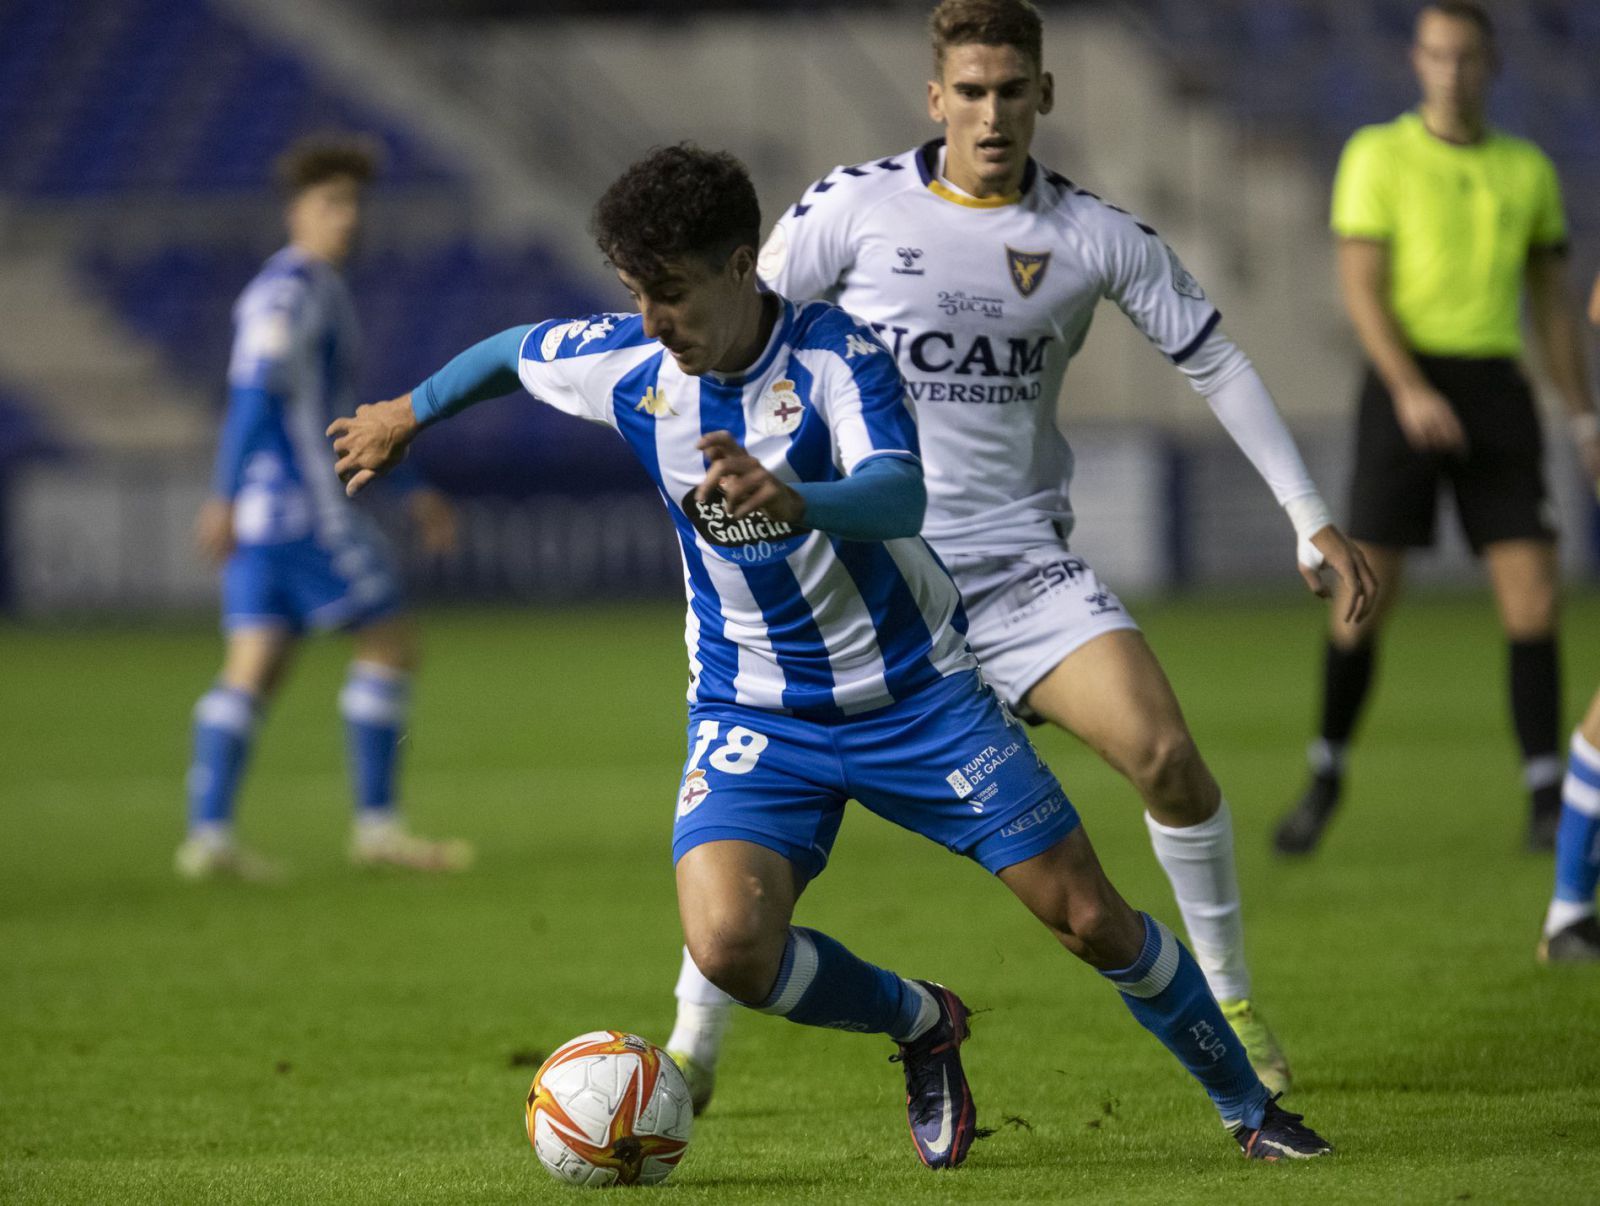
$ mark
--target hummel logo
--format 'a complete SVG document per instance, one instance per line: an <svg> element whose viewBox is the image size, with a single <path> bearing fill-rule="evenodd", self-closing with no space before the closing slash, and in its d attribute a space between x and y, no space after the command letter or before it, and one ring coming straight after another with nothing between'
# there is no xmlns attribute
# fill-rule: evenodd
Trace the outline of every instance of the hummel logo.
<svg viewBox="0 0 1600 1206"><path fill-rule="evenodd" d="M942 1155L949 1149L952 1138L952 1120L953 1104L948 1085L948 1069L941 1070L943 1104L940 1129L937 1135L925 1143L927 1150L934 1155Z"/></svg>
<svg viewBox="0 0 1600 1206"><path fill-rule="evenodd" d="M635 408L636 411L642 411L658 419L669 416L676 416L677 412L671 407L668 399L656 386L648 387Z"/></svg>
<svg viewBox="0 0 1600 1206"><path fill-rule="evenodd" d="M847 337L846 344L846 360L853 359L856 355L869 356L884 350L881 345L865 336L857 334L852 334Z"/></svg>

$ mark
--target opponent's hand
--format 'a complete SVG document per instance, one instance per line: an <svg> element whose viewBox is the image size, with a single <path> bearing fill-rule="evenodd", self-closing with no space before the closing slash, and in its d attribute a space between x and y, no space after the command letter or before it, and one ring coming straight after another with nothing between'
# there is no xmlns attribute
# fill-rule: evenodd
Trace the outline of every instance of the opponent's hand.
<svg viewBox="0 0 1600 1206"><path fill-rule="evenodd" d="M797 525L803 520L805 501L790 487L777 478L725 431L716 431L705 436L695 445L707 456L709 464L705 478L695 491L696 501L705 502L716 489L721 488L732 518L742 518L758 510L774 521Z"/></svg>
<svg viewBox="0 0 1600 1206"><path fill-rule="evenodd" d="M1446 399L1430 385L1420 384L1400 388L1392 393L1397 420L1408 443L1418 452L1464 454L1468 446L1467 436L1458 418Z"/></svg>
<svg viewBox="0 0 1600 1206"><path fill-rule="evenodd" d="M458 546L459 526L458 514L454 505L446 495L434 489L423 487L412 491L407 499L407 508L410 519L415 527L423 550L431 556L443 556L453 553Z"/></svg>
<svg viewBox="0 0 1600 1206"><path fill-rule="evenodd" d="M200 509L195 521L193 535L195 546L208 561L219 565L234 552L233 507L232 501L224 498L213 497L207 499Z"/></svg>
<svg viewBox="0 0 1600 1206"><path fill-rule="evenodd" d="M411 405L410 393L395 399L359 406L354 416L335 419L324 434L333 438L333 449L337 457L335 468L349 496L354 496L376 477L390 470L404 458L408 446L420 429Z"/></svg>
<svg viewBox="0 0 1600 1206"><path fill-rule="evenodd" d="M1345 600L1343 620L1348 624L1358 623L1369 614L1376 602L1379 585L1362 551L1334 525L1327 524L1312 535L1308 542L1318 559L1310 565L1302 555L1299 570L1309 589L1320 597L1330 597L1331 591L1321 576L1321 569L1332 569L1344 587Z"/></svg>

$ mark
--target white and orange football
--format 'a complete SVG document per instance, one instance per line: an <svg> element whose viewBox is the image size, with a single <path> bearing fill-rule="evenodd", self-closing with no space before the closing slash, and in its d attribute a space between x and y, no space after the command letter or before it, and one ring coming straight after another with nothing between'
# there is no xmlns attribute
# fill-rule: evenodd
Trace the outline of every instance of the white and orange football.
<svg viewBox="0 0 1600 1206"><path fill-rule="evenodd" d="M538 1159L554 1177L568 1183L597 1187L618 1184L655 1184L665 1179L684 1156L691 1134L693 1111L689 1088L680 1070L662 1049L637 1036L609 1029L585 1033L563 1044L540 1067L527 1097L525 1127Z"/></svg>

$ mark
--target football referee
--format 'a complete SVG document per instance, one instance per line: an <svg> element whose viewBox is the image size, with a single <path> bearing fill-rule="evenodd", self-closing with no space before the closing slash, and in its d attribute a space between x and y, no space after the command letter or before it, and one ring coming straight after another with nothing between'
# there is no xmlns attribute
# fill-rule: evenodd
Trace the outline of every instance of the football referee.
<svg viewBox="0 0 1600 1206"><path fill-rule="evenodd" d="M1486 565L1509 646L1510 704L1531 802L1528 845L1549 849L1560 807L1556 533L1542 478L1540 429L1534 399L1517 362L1522 349L1518 312L1524 291L1547 373L1562 396L1587 474L1600 479L1600 424L1589 393L1580 332L1564 282L1565 226L1556 172L1538 147L1487 126L1484 102L1497 62L1494 29L1483 7L1468 0L1435 0L1420 11L1410 58L1423 96L1418 109L1356 132L1344 149L1334 184L1331 225L1339 238L1338 271L1345 306L1369 363L1361 390L1349 529L1384 587L1376 608L1361 623L1346 623L1336 602L1326 649L1320 737L1310 745L1311 784L1275 832L1278 852L1301 855L1313 850L1339 801L1347 747L1372 682L1377 634L1399 591L1405 552L1432 544L1439 486L1449 483L1467 540Z"/></svg>

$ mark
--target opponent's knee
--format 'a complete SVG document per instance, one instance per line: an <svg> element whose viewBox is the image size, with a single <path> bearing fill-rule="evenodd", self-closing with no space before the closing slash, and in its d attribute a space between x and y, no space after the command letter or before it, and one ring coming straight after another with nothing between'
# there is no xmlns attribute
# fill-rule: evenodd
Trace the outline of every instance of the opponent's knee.
<svg viewBox="0 0 1600 1206"><path fill-rule="evenodd" d="M1159 731L1150 736L1128 762L1127 774L1147 803L1157 805L1163 813L1194 822L1202 821L1215 810L1214 785L1192 737L1185 729L1179 727Z"/></svg>

